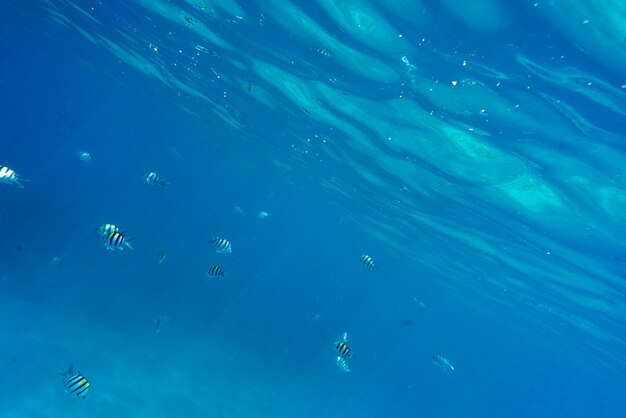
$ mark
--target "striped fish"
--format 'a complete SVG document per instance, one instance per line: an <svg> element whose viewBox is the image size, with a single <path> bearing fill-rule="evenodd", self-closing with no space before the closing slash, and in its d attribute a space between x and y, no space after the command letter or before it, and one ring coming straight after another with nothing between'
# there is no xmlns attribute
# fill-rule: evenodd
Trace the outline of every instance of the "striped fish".
<svg viewBox="0 0 626 418"><path fill-rule="evenodd" d="M351 372L351 370L347 360L344 358L340 356L337 356L336 361L337 366L343 371L346 372Z"/></svg>
<svg viewBox="0 0 626 418"><path fill-rule="evenodd" d="M72 394L76 395L79 399L84 399L90 387L89 381L78 371L74 372L71 365L65 373L60 373L65 377L64 385L67 391Z"/></svg>
<svg viewBox="0 0 626 418"><path fill-rule="evenodd" d="M336 358L336 363L339 368L346 372L351 372L350 366L351 358L352 358L351 351L347 343L347 333L344 333L340 339L335 342L335 349L338 355Z"/></svg>
<svg viewBox="0 0 626 418"><path fill-rule="evenodd" d="M96 228L96 232L103 238L107 236L112 232L120 232L120 228L113 224L104 224Z"/></svg>
<svg viewBox="0 0 626 418"><path fill-rule="evenodd" d="M128 241L129 241L125 236L123 232L117 231L113 231L103 236L103 242L106 248L110 250L123 250L125 246L132 250L133 248Z"/></svg>
<svg viewBox="0 0 626 418"><path fill-rule="evenodd" d="M232 247L230 241L226 239L222 238L213 238L209 241L215 248L217 253L224 253L224 254L233 252L232 251Z"/></svg>
<svg viewBox="0 0 626 418"><path fill-rule="evenodd" d="M212 278L218 277L222 277L226 274L225 273L221 267L217 265L212 265L212 266L208 268L207 273L208 276Z"/></svg>
<svg viewBox="0 0 626 418"><path fill-rule="evenodd" d="M337 341L335 345L335 348L340 357L347 360L351 358L351 351L349 347L345 341Z"/></svg>
<svg viewBox="0 0 626 418"><path fill-rule="evenodd" d="M168 183L164 181L162 177L160 177L157 173L153 172L148 172L144 177L144 182L150 185L157 186L162 188L166 188L168 184Z"/></svg>
<svg viewBox="0 0 626 418"><path fill-rule="evenodd" d="M367 269L373 272L376 268L375 264L371 256L364 254L365 255L361 255L360 260L362 265Z"/></svg>
<svg viewBox="0 0 626 418"><path fill-rule="evenodd" d="M20 182L20 176L13 170L5 166L0 165L0 182L10 184L15 184L24 189L24 186Z"/></svg>

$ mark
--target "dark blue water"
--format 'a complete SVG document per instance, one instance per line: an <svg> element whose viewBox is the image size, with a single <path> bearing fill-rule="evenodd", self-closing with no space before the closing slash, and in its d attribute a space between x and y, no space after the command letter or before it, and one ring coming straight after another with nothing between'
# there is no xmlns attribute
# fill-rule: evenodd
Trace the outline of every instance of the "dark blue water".
<svg viewBox="0 0 626 418"><path fill-rule="evenodd" d="M624 133L626 48L622 5L611 2L389 2L179 1L111 2L44 0L22 3L1 1L0 65L0 163L21 175L23 186L0 183L0 364L0 417L388 417L626 417L623 394L626 359L624 211L626 207ZM107 250L93 229L106 222L122 226L135 249ZM72 363L92 384L84 401L67 393L59 373ZM352 355L349 374L337 368L334 344L346 331ZM232 241L233 254L217 254L208 242L215 235ZM166 190L146 184L142 176L153 170L170 183ZM228 272L224 278L208 278L205 271L215 263ZM359 263L361 254L371 254L378 268L370 272ZM454 371L432 363L435 353L450 359ZM91 161L80 161L78 151L90 152Z"/></svg>

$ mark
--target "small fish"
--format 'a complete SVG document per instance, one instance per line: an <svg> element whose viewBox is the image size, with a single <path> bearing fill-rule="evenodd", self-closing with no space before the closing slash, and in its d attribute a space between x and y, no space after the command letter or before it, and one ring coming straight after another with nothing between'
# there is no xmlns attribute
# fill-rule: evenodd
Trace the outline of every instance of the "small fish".
<svg viewBox="0 0 626 418"><path fill-rule="evenodd" d="M328 48L323 47L321 48L316 48L315 51L324 56L329 57L329 58L334 56L334 54L332 50Z"/></svg>
<svg viewBox="0 0 626 418"><path fill-rule="evenodd" d="M345 359L349 359L351 356L351 351L345 341L337 341L335 345L336 350L339 354L339 356Z"/></svg>
<svg viewBox="0 0 626 418"><path fill-rule="evenodd" d="M337 366L343 371L348 373L352 371L351 370L347 360L340 356L337 356L336 361Z"/></svg>
<svg viewBox="0 0 626 418"><path fill-rule="evenodd" d="M351 351L347 343L347 332L344 332L341 338L335 342L335 349L338 355L336 358L336 363L339 368L346 372L350 372L350 364L352 357Z"/></svg>
<svg viewBox="0 0 626 418"><path fill-rule="evenodd" d="M241 207L237 206L233 208L233 213L240 216L245 216L245 213Z"/></svg>
<svg viewBox="0 0 626 418"><path fill-rule="evenodd" d="M209 241L215 248L217 253L227 254L232 252L232 246L229 240L222 238L213 238Z"/></svg>
<svg viewBox="0 0 626 418"><path fill-rule="evenodd" d="M455 370L454 366L451 361L447 359L447 358L440 354L436 354L432 356L432 362L446 372Z"/></svg>
<svg viewBox="0 0 626 418"><path fill-rule="evenodd" d="M91 162L92 158L89 152L83 151L78 151L77 154L79 160L85 162Z"/></svg>
<svg viewBox="0 0 626 418"><path fill-rule="evenodd" d="M475 87L484 87L485 85L481 82L477 80L473 79L464 79L459 82L462 86Z"/></svg>
<svg viewBox="0 0 626 418"><path fill-rule="evenodd" d="M198 43L195 47L196 50L200 52L202 52L208 54L212 56L217 56L218 54L214 51L207 48L199 44Z"/></svg>
<svg viewBox="0 0 626 418"><path fill-rule="evenodd" d="M160 250L157 255L158 263L158 264L162 264L166 257L166 252L164 250Z"/></svg>
<svg viewBox="0 0 626 418"><path fill-rule="evenodd" d="M264 211L260 211L258 214L258 218L260 219L264 219L270 216L270 214L268 212Z"/></svg>
<svg viewBox="0 0 626 418"><path fill-rule="evenodd" d="M373 272L376 268L375 264L371 256L364 254L365 255L361 255L360 260L362 265L367 269Z"/></svg>
<svg viewBox="0 0 626 418"><path fill-rule="evenodd" d="M150 185L162 187L160 188L166 188L169 183L165 182L162 177L160 177L157 173L153 172L148 172L144 177L144 182Z"/></svg>
<svg viewBox="0 0 626 418"><path fill-rule="evenodd" d="M124 233L119 231L110 232L102 238L105 246L108 250L123 250L125 246L132 250L134 248L130 244L128 239L126 238Z"/></svg>
<svg viewBox="0 0 626 418"><path fill-rule="evenodd" d="M53 257L51 261L52 266L58 268L62 267L63 265L63 259L60 257Z"/></svg>
<svg viewBox="0 0 626 418"><path fill-rule="evenodd" d="M120 228L115 225L111 224L104 224L96 228L96 232L103 238L110 234L112 232L119 232Z"/></svg>
<svg viewBox="0 0 626 418"><path fill-rule="evenodd" d="M25 187L19 181L23 181L17 173L11 169L5 166L0 165L0 183L14 184L18 185L21 189Z"/></svg>
<svg viewBox="0 0 626 418"><path fill-rule="evenodd" d="M89 381L78 371L74 371L72 366L70 365L67 371L60 373L65 379L64 381L64 385L67 391L72 394L76 395L79 399L84 399L90 387Z"/></svg>
<svg viewBox="0 0 626 418"><path fill-rule="evenodd" d="M225 273L223 269L220 266L216 265L211 265L213 266L209 267L206 273L209 277L213 278L218 277L224 277Z"/></svg>
<svg viewBox="0 0 626 418"><path fill-rule="evenodd" d="M420 313L425 311L426 310L426 306L424 302L415 298L414 299L415 305L418 312Z"/></svg>
<svg viewBox="0 0 626 418"><path fill-rule="evenodd" d="M163 317L159 316L160 317L155 318L154 322L155 330L155 335L158 335L161 329L162 324L163 320Z"/></svg>

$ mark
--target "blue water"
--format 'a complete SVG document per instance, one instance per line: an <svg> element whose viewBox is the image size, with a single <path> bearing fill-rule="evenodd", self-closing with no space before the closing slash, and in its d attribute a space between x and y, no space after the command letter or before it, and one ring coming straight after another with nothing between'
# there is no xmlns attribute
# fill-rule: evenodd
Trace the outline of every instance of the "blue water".
<svg viewBox="0 0 626 418"><path fill-rule="evenodd" d="M626 6L616 1L407 1L167 0L103 1L42 0L21 2L1 1L0 50L0 162L22 176L24 188L0 182L0 417L626 417L624 373L626 369L626 223L625 135L626 99ZM105 222L123 226L135 250L107 250L93 230ZM58 373L72 363L92 384L84 401L68 394ZM353 358L349 374L337 368L334 344L346 331ZM233 254L217 254L208 242L215 235L232 241ZM154 170L171 184L166 190L150 186L141 179ZM442 353L455 367L447 373L430 359ZM225 278L207 278L205 271L217 263L228 273ZM371 254L378 268L370 272L359 263L361 254ZM78 151L90 152L91 161L80 161Z"/></svg>

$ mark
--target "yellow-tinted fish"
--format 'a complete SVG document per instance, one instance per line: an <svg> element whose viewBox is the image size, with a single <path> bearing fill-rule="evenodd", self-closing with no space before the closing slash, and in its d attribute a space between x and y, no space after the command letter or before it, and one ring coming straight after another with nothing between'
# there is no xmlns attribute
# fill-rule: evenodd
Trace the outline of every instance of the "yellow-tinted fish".
<svg viewBox="0 0 626 418"><path fill-rule="evenodd" d="M133 248L128 241L129 241L125 236L123 232L117 231L109 232L107 235L103 236L103 242L106 248L110 250L123 250L125 246L132 250Z"/></svg>
<svg viewBox="0 0 626 418"><path fill-rule="evenodd" d="M120 228L115 225L111 224L104 224L96 228L96 232L102 237L106 237L108 235L112 232L119 232Z"/></svg>
<svg viewBox="0 0 626 418"><path fill-rule="evenodd" d="M75 395L79 398L84 399L90 387L89 381L78 371L74 371L72 366L70 366L67 371L61 374L65 377L64 384L66 390L70 393Z"/></svg>

